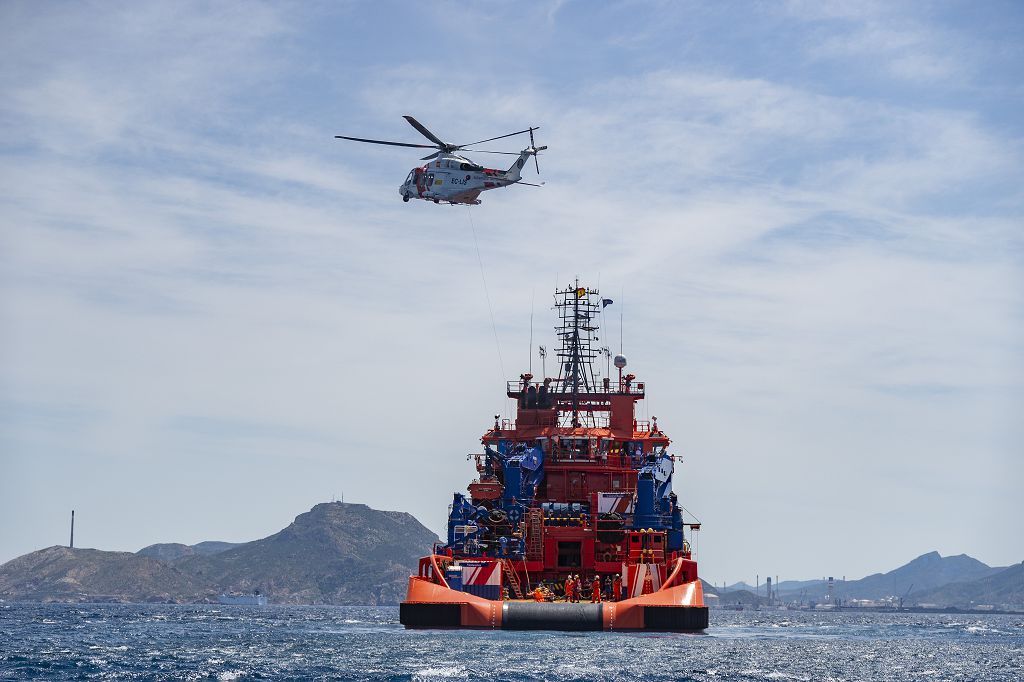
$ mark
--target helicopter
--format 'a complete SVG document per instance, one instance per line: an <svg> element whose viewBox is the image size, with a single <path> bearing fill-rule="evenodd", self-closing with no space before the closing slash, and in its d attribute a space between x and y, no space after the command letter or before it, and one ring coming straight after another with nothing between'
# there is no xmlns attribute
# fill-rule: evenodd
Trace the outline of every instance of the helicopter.
<svg viewBox="0 0 1024 682"><path fill-rule="evenodd" d="M539 175L538 153L548 146L535 147L534 132L540 128L535 127L467 144L457 145L443 142L412 116L404 115L405 120L433 144L419 144L378 140L336 135L335 138L375 144L427 149L436 148L436 152L420 159L430 162L423 166L412 169L399 189L399 193L405 203L414 198L421 199L438 203L478 205L480 192L516 184L543 186L538 184L522 181L521 172L528 158L534 157L536 170ZM529 134L531 145L520 152L507 152L466 149L472 146L522 134ZM486 168L457 153L463 150L478 153L517 155L518 158L508 170Z"/></svg>

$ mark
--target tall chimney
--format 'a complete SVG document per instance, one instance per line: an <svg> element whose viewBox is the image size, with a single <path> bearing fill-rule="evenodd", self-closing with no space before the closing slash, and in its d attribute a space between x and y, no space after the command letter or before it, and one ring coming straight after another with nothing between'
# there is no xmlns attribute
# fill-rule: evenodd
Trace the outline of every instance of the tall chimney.
<svg viewBox="0 0 1024 682"><path fill-rule="evenodd" d="M75 512L73 509L71 512L71 527L69 548L74 549L74 518Z"/></svg>

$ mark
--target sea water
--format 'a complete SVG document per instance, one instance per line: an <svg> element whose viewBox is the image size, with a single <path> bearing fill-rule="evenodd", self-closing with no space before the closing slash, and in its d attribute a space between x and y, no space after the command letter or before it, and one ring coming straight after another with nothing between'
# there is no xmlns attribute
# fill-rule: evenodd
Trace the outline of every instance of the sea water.
<svg viewBox="0 0 1024 682"><path fill-rule="evenodd" d="M398 622L398 608L263 606L51 604L0 604L0 679L171 679L548 680L1024 680L1024 616L865 613L763 612L711 612L711 627L704 634L515 632L450 630L405 630Z"/></svg>

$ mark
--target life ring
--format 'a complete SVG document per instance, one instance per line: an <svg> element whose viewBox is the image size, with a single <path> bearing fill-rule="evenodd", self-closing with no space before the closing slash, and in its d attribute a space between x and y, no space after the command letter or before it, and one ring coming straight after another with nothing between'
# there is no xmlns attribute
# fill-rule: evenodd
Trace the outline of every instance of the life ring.
<svg viewBox="0 0 1024 682"><path fill-rule="evenodd" d="M507 515L509 520L513 523L517 523L521 520L522 516L522 512L520 508L516 507L511 507L508 511Z"/></svg>

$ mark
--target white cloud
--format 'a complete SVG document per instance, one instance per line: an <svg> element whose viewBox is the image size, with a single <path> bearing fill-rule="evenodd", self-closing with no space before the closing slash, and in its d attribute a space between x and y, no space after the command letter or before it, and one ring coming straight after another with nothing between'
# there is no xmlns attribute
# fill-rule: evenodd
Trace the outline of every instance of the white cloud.
<svg viewBox="0 0 1024 682"><path fill-rule="evenodd" d="M157 526L119 524L97 543L126 548L158 540L243 539L274 530L304 506L339 492L382 508L403 507L439 530L448 493L467 482L462 459L504 401L468 215L475 223L508 375L526 365L530 298L535 294L536 341L551 344L547 298L553 285L578 275L602 285L625 311L630 363L650 382L650 406L688 457L684 488L716 537L703 547L710 577L746 561L768 540L747 527L747 505L760 505L791 521L790 533L772 540L794 573L811 563L802 539L830 532L800 506L831 504L834 489L881 489L872 518L892 517L893 539L879 539L880 566L829 539L823 547L853 572L888 568L908 553L897 536L917 533L926 550L996 552L995 532L961 547L927 519L895 518L889 470L928 483L899 493L902 504L932 507L957 479L956 462L966 452L1008 480L1021 472L1007 454L1022 434L1011 416L1022 401L1019 143L966 102L920 107L899 100L832 92L826 84L736 73L733 65L664 64L583 75L555 86L541 77L391 58L384 45L369 61L326 72L314 93L287 88L325 44L305 44L302 18L269 7L242 5L193 12L150 5L87 18L71 7L49 22L33 16L7 54L20 55L4 73L7 144L0 167L4 336L0 364L4 400L17 406L3 445L21 490L3 489L5 512L84 496L112 529L124 510L98 497L117 499L137 517L172 506ZM417 155L333 140L334 133L416 140L403 115L413 113L444 138L459 142L539 123L545 187L489 191L478 209L400 203L396 188ZM934 32L903 33L873 34L892 58L930 53ZM3 557L38 546L42 525L0 537ZM868 39L855 30L827 57L849 64ZM183 504L173 488L210 492L226 478L239 486ZM976 502L999 497L999 485L970 474ZM864 512L853 505L833 509L836 524L857 524ZM74 473L44 486L36 477L61 464ZM537 55L536 75L557 62L553 53ZM500 25L504 15L491 12L465 20ZM141 495L154 479L168 481L167 490ZM241 508L262 507L249 521L237 519ZM619 335L613 311L606 341ZM557 9L556 27L574 7Z"/></svg>

